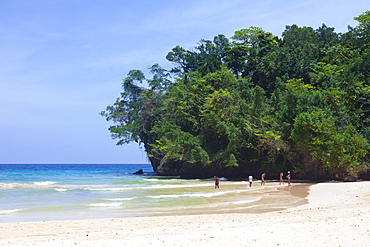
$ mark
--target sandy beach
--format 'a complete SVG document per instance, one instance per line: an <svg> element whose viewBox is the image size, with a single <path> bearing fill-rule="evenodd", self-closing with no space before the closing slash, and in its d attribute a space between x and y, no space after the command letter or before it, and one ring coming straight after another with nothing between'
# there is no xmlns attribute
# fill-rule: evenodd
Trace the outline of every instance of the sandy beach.
<svg viewBox="0 0 370 247"><path fill-rule="evenodd" d="M0 246L159 246L312 246L369 246L370 240L370 182L334 183L321 183L310 186L306 204L282 210L262 213L245 213L186 215L105 219L11 223L0 223Z"/></svg>

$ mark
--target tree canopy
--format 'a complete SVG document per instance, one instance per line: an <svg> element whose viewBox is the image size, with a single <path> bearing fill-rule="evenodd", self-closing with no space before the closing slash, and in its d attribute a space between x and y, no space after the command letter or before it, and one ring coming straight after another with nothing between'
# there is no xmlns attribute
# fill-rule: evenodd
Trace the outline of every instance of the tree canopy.
<svg viewBox="0 0 370 247"><path fill-rule="evenodd" d="M119 146L134 141L143 145L154 168L160 174L202 177L214 174L242 178L250 174L265 172L273 174L290 169L299 177L305 179L342 179L369 176L370 105L370 10L354 18L359 24L355 27L348 27L347 33L336 33L334 28L323 25L316 29L309 27L287 26L280 38L258 27L252 27L236 31L230 39L222 35L215 36L213 40L201 40L198 45L188 50L177 45L165 57L174 64L173 68L165 69L156 64L150 67L152 78L148 78L139 70L131 70L123 81L123 91L112 106L108 106L101 114L114 124L108 129ZM144 81L148 86L141 86Z"/></svg>

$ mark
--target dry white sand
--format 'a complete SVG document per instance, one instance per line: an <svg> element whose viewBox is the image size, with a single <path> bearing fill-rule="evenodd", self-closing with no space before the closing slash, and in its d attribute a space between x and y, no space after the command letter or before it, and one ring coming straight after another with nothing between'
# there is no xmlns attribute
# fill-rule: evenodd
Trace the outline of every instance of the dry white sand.
<svg viewBox="0 0 370 247"><path fill-rule="evenodd" d="M63 221L12 223L6 223L0 224L0 246L120 246L214 246L338 246L370 246L370 182L355 182L353 183L322 183L311 186L308 198L308 204L282 211L254 214L224 214L181 216L143 217L133 218Z"/></svg>

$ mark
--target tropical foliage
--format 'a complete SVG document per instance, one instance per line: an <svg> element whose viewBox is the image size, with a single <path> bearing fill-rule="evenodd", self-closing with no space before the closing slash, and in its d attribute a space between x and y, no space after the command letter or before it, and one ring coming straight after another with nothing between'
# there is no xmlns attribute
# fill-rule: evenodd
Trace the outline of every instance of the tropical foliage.
<svg viewBox="0 0 370 247"><path fill-rule="evenodd" d="M356 178L369 172L370 112L370 10L355 18L359 26L348 28L348 33L336 33L333 28L323 25L317 29L309 27L287 26L280 38L256 26L239 30L229 39L222 35L215 36L213 40L202 40L189 51L176 45L165 57L175 65L167 71L156 64L150 67L152 78L148 80L140 70L131 70L123 82L123 91L114 104L100 114L113 123L109 130L119 145L135 141L143 145L154 167L159 173L176 175L186 172L186 165L196 170L234 177L244 177L248 174L268 171L274 174L290 168L298 177L313 179L343 179L350 176Z"/></svg>

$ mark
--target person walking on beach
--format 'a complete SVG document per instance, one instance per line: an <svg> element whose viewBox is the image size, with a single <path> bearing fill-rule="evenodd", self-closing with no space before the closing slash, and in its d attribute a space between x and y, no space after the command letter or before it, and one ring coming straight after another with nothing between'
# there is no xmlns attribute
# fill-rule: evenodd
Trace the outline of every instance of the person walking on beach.
<svg viewBox="0 0 370 247"><path fill-rule="evenodd" d="M215 183L215 189L219 189L219 177L215 176L214 175Z"/></svg>
<svg viewBox="0 0 370 247"><path fill-rule="evenodd" d="M288 181L288 186L291 186L291 175L289 170L288 173L286 177Z"/></svg>
<svg viewBox="0 0 370 247"><path fill-rule="evenodd" d="M253 186L252 185L253 180L253 176L251 174L249 177L249 187Z"/></svg>
<svg viewBox="0 0 370 247"><path fill-rule="evenodd" d="M264 185L265 183L265 178L266 174L264 172L261 176L261 185Z"/></svg>
<svg viewBox="0 0 370 247"><path fill-rule="evenodd" d="M279 185L284 184L283 173L282 171L280 174L280 180Z"/></svg>

